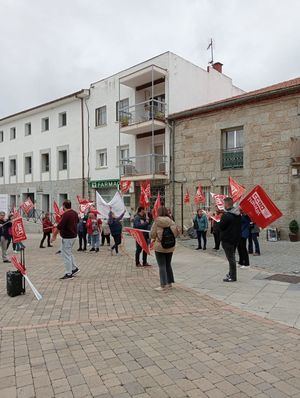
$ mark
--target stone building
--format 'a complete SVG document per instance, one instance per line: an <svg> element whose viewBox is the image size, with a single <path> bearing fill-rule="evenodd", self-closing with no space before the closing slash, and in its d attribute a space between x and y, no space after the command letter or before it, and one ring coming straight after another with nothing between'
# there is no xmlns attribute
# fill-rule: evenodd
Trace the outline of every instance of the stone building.
<svg viewBox="0 0 300 398"><path fill-rule="evenodd" d="M284 216L275 222L274 226L279 228L283 238L287 238L289 222L293 219L300 221L300 77L258 90L247 93L174 114L168 118L173 127L173 157L171 166L172 176L170 190L170 202L173 206L177 223L182 217L184 226L191 226L191 206L182 205L182 194L189 188L192 202L197 184L201 184L206 195L205 207L211 207L209 191L228 194L228 176L232 177L245 186L248 191L257 184L261 185L281 210Z"/></svg>

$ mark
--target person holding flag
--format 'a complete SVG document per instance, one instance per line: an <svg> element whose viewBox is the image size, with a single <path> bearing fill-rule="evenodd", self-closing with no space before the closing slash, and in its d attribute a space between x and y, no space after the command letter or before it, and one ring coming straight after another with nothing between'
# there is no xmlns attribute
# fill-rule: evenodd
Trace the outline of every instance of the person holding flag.
<svg viewBox="0 0 300 398"><path fill-rule="evenodd" d="M146 215L145 208L141 206L140 208L139 206L137 213L134 218L133 224L133 228L138 229L145 230L149 230L149 226L150 226L149 220ZM136 249L135 258L136 266L139 267L146 266L150 266L147 262L147 254L137 242L136 243ZM145 239L148 244L149 241L149 233L145 232L144 235ZM142 258L142 265L140 262L140 255L143 251Z"/></svg>
<svg viewBox="0 0 300 398"><path fill-rule="evenodd" d="M47 237L47 243L48 247L52 247L51 242L50 244L51 235L53 227L53 224L50 219L49 214L47 211L44 216L42 221L43 231L43 236L39 247L41 248L45 248L43 245L44 242Z"/></svg>
<svg viewBox="0 0 300 398"><path fill-rule="evenodd" d="M5 212L1 211L0 214L0 239L2 254L2 259L4 263L10 263L10 261L7 255L7 250L9 238L9 229L12 225L11 222L5 219Z"/></svg>

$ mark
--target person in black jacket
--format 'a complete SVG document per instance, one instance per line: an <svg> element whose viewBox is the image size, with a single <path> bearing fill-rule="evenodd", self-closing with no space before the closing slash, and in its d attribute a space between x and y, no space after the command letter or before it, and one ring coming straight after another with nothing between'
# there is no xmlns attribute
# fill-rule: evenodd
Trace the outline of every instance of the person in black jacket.
<svg viewBox="0 0 300 398"><path fill-rule="evenodd" d="M147 216L144 207L139 207L137 213L134 218L133 224L133 228L144 230L149 230L150 226L149 218ZM147 252L143 251L141 246L136 242L136 249L135 258L136 266L139 267L146 266L150 266L147 262ZM149 239L149 234L146 232L143 234L147 243L148 243ZM142 256L142 265L140 262L140 254L143 253Z"/></svg>
<svg viewBox="0 0 300 398"><path fill-rule="evenodd" d="M12 225L13 224L9 221L5 219L5 212L1 211L0 214L0 239L2 254L2 258L4 263L10 263L10 261L7 255L7 250L9 238L9 229Z"/></svg>
<svg viewBox="0 0 300 398"><path fill-rule="evenodd" d="M238 208L233 208L233 202L232 198L228 197L224 199L224 203L225 211L221 219L220 224L220 237L224 251L225 251L226 257L229 263L229 272L223 280L225 282L235 282L237 279L236 264L235 253L241 237L241 218L240 213Z"/></svg>

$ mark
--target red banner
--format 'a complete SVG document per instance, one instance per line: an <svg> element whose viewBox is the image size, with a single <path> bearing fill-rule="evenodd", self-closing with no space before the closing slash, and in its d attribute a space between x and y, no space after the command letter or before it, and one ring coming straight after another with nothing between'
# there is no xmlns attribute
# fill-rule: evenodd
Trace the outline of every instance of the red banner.
<svg viewBox="0 0 300 398"><path fill-rule="evenodd" d="M190 195L188 190L187 190L184 197L184 202L185 204L189 204L190 202Z"/></svg>
<svg viewBox="0 0 300 398"><path fill-rule="evenodd" d="M198 205L201 203L205 203L205 196L202 190L202 188L200 184L197 189L196 194L194 198L194 202L197 206Z"/></svg>
<svg viewBox="0 0 300 398"><path fill-rule="evenodd" d="M120 189L122 193L127 193L129 190L131 185L131 181L129 180L121 180L120 183Z"/></svg>
<svg viewBox="0 0 300 398"><path fill-rule="evenodd" d="M26 275L26 269L25 265L21 264L18 260L16 256L12 255L14 256L11 256L11 261L15 268L20 271L22 275Z"/></svg>
<svg viewBox="0 0 300 398"><path fill-rule="evenodd" d="M23 219L20 217L12 220L12 235L13 243L17 243L26 240L27 238L23 222Z"/></svg>
<svg viewBox="0 0 300 398"><path fill-rule="evenodd" d="M150 204L151 192L150 182L148 181L144 182L146 183L141 183L140 186L141 190L140 201L140 205L146 207L144 208L148 208Z"/></svg>
<svg viewBox="0 0 300 398"><path fill-rule="evenodd" d="M20 206L26 214L27 216L34 207L33 203L30 198L29 196Z"/></svg>
<svg viewBox="0 0 300 398"><path fill-rule="evenodd" d="M220 194L215 194L211 192L212 199L214 200L216 207L220 210L224 210L224 200L226 197L226 195Z"/></svg>
<svg viewBox="0 0 300 398"><path fill-rule="evenodd" d="M223 214L209 214L209 217L215 221L216 222L220 222L222 215Z"/></svg>
<svg viewBox="0 0 300 398"><path fill-rule="evenodd" d="M130 233L130 234L136 241L141 247L143 251L145 251L149 256L150 254L150 252L149 247L144 236L144 232L138 229L127 227L125 227L124 230L126 232Z"/></svg>
<svg viewBox="0 0 300 398"><path fill-rule="evenodd" d="M15 206L12 210L12 218L16 218L21 217L20 213L19 212L16 208Z"/></svg>
<svg viewBox="0 0 300 398"><path fill-rule="evenodd" d="M238 184L233 178L229 177L229 194L235 204L241 198L245 192L245 190L244 186Z"/></svg>
<svg viewBox="0 0 300 398"><path fill-rule="evenodd" d="M272 201L264 190L261 186L258 185L253 188L251 192L247 194L245 198L240 202L240 207L251 219L257 225L262 228L266 227L282 216L281 212Z"/></svg>
<svg viewBox="0 0 300 398"><path fill-rule="evenodd" d="M158 215L158 210L161 206L160 193L158 192L157 198L154 205L152 213L154 219L156 219Z"/></svg>
<svg viewBox="0 0 300 398"><path fill-rule="evenodd" d="M59 223L61 219L62 213L63 213L60 209L55 200L53 203L53 208L55 216L55 219L56 223Z"/></svg>

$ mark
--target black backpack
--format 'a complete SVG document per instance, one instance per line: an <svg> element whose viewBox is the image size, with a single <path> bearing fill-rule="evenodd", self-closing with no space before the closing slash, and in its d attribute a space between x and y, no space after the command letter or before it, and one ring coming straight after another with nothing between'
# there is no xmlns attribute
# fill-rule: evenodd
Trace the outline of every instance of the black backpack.
<svg viewBox="0 0 300 398"><path fill-rule="evenodd" d="M163 230L161 242L161 246L165 249L169 249L174 247L176 243L176 240L174 235L170 227L164 227Z"/></svg>

